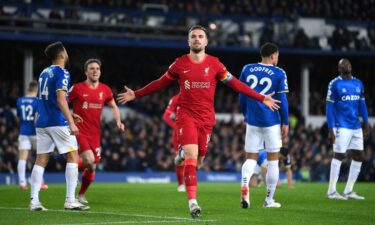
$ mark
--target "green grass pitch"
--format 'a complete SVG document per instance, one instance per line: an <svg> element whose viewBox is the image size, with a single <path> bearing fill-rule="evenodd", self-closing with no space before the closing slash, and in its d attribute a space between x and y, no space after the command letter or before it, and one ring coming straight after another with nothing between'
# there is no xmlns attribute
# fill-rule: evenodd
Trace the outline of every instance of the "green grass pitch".
<svg viewBox="0 0 375 225"><path fill-rule="evenodd" d="M191 219L188 209L185 193L177 193L175 184L135 184L113 183L93 183L87 195L90 204L91 210L87 212L78 212L64 211L63 206L65 195L65 184L49 184L49 190L41 191L40 197L44 205L50 210L46 212L28 212L29 196L29 191L20 191L16 185L8 186L0 185L0 224L8 225L19 224L101 224L205 224L234 225L275 224L279 225L288 224L308 224L315 225L319 224L340 225L348 224L352 225L369 224L375 224L375 185L371 183L360 183L355 186L356 191L367 198L363 201L350 200L346 201L334 201L326 199L325 194L328 183L296 183L296 188L291 190L285 185L277 190L275 197L283 206L279 209L266 209L262 207L265 196L265 187L251 189L251 209L240 209L240 188L238 183L200 183L198 195L199 204L202 208L202 217L198 219ZM344 187L342 183L338 185L338 190L342 191Z"/></svg>

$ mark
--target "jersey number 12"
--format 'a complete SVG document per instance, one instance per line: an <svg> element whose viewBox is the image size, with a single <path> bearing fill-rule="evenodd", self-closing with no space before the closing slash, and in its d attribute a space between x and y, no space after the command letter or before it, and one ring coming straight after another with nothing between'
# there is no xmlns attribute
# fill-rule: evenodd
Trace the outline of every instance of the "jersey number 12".
<svg viewBox="0 0 375 225"><path fill-rule="evenodd" d="M22 115L23 120L30 121L34 120L33 111L33 107L30 105L21 105Z"/></svg>

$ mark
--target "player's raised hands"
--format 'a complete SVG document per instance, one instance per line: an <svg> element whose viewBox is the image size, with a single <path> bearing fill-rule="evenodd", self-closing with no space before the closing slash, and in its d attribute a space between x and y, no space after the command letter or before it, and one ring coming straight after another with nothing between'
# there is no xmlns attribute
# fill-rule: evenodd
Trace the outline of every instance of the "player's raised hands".
<svg viewBox="0 0 375 225"><path fill-rule="evenodd" d="M125 92L121 93L117 95L117 99L119 103L124 104L135 99L136 97L134 91L126 86L124 86Z"/></svg>
<svg viewBox="0 0 375 225"><path fill-rule="evenodd" d="M281 107L276 103L280 103L280 101L272 98L272 97L275 93L274 91L273 93L266 95L265 96L265 97L263 101L263 105L264 104L270 109L271 109L272 111L277 110Z"/></svg>

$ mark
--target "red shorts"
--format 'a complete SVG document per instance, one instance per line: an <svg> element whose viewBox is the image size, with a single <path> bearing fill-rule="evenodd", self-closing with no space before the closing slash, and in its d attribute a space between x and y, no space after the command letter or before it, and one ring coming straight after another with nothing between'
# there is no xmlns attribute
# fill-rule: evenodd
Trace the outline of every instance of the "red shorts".
<svg viewBox="0 0 375 225"><path fill-rule="evenodd" d="M92 151L94 155L95 159L95 163L99 163L101 159L101 155L100 138L98 141L98 138L92 138L88 136L84 135L77 135L76 138L77 138L78 146L78 151L80 155L84 152L87 151Z"/></svg>
<svg viewBox="0 0 375 225"><path fill-rule="evenodd" d="M176 131L178 134L178 143L182 146L189 144L197 144L198 146L198 156L205 156L207 152L208 148L208 145L212 131L213 126L209 125L203 125L197 124L194 120L194 119L187 115L179 115L178 120L177 118L176 124L177 126Z"/></svg>

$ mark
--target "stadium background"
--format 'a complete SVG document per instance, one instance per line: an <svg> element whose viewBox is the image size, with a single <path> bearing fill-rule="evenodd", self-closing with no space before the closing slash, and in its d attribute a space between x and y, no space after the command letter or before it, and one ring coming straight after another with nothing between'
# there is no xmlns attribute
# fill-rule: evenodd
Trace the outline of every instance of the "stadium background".
<svg viewBox="0 0 375 225"><path fill-rule="evenodd" d="M49 64L43 54L44 47L50 42L60 40L65 44L70 56L72 83L84 80L83 63L87 58L98 57L103 61L101 81L109 85L115 93L121 92L124 84L134 89L160 76L175 58L187 52L186 35L189 25L200 24L210 28L210 45L207 52L220 58L230 71L238 76L244 64L259 61L258 46L267 41L276 42L281 48L279 66L287 71L290 91L289 96L291 129L288 145L291 151L293 172L295 180L312 181L328 181L332 152L327 140L327 129L324 118L326 93L328 82L337 75L337 63L340 58L347 57L352 61L354 74L364 82L366 93L366 100L370 116L374 115L375 84L371 77L375 67L374 63L375 35L375 1L369 0L359 2L352 0L331 1L309 0L286 1L262 0L231 1L227 0L203 1L156 1L107 0L2 0L0 6L0 53L1 57L0 88L0 173L10 175L8 182L16 182L18 127L14 110L16 99L23 94L28 81L37 78L41 70ZM173 154L171 138L172 131L162 120L162 114L169 100L177 91L177 84L162 92L138 100L121 108L127 130L123 135L117 132L111 120L102 123L102 137L103 159L99 171L128 173L133 172L160 172L173 171ZM219 119L213 132L208 154L202 172L230 172L238 175L244 158L243 149L245 128L241 121L239 113L238 95L220 83L215 96L215 108ZM373 130L365 145L365 158L359 181L375 181L375 132ZM65 160L55 152L47 168L47 172L63 172ZM340 179L346 180L349 164L344 162ZM28 162L28 172L32 169L33 159Z"/></svg>

